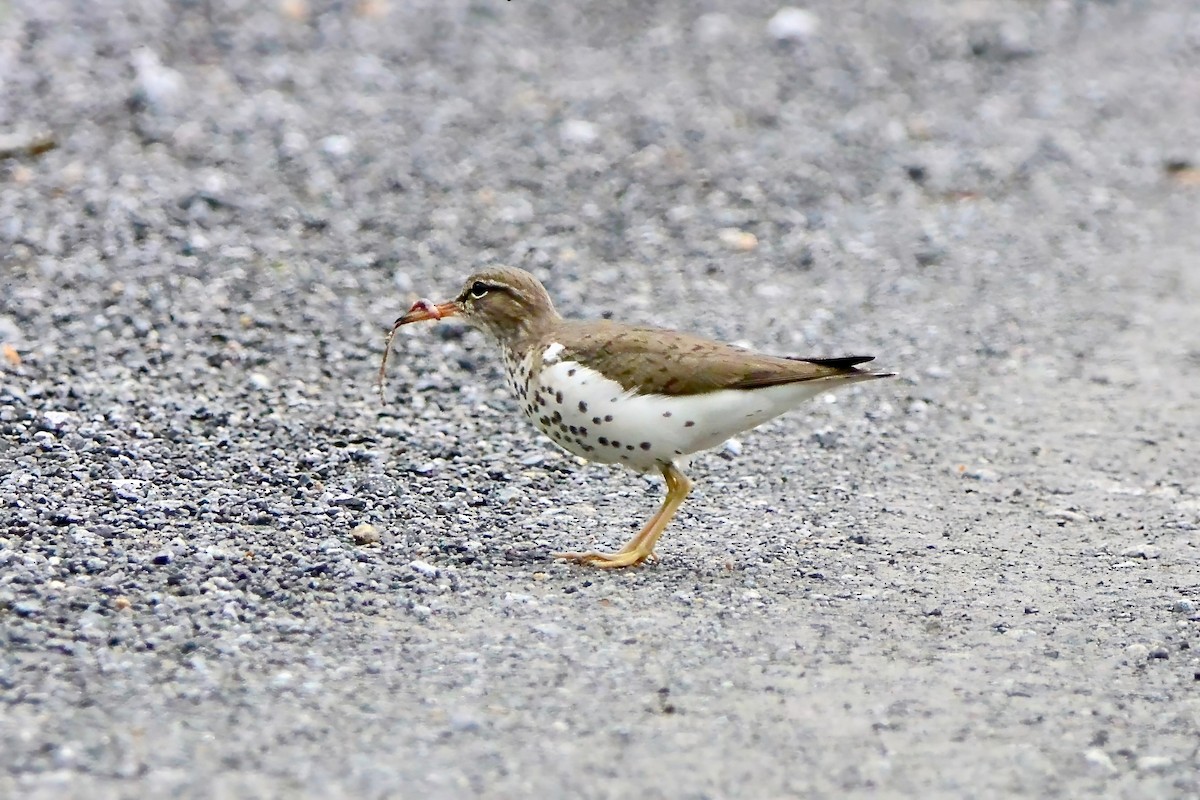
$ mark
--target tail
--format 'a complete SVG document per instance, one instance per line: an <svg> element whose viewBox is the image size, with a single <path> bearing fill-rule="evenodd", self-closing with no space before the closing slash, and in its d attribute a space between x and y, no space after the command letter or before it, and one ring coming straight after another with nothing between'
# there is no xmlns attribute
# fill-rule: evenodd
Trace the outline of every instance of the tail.
<svg viewBox="0 0 1200 800"><path fill-rule="evenodd" d="M874 356L853 356L822 358L789 357L788 360L800 361L834 369L844 372L844 377L854 377L858 380L878 378L894 377L896 373L888 372L874 372L855 368L859 365L874 360Z"/></svg>

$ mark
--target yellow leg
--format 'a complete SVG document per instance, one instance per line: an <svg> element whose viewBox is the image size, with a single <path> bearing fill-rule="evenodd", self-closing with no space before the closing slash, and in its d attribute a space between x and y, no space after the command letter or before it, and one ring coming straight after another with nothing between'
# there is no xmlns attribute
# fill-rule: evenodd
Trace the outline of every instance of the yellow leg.
<svg viewBox="0 0 1200 800"><path fill-rule="evenodd" d="M654 549L659 538L692 489L692 482L673 463L660 467L666 482L667 493L659 510L640 531L620 550L615 553L605 553L596 551L556 553L555 557L581 564L586 564L602 568L616 568L638 565L649 559L658 560Z"/></svg>

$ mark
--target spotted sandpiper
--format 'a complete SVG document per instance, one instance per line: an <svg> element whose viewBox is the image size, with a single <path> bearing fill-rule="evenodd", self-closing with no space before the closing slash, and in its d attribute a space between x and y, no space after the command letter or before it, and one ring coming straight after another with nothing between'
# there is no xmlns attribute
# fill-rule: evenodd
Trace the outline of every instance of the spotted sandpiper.
<svg viewBox="0 0 1200 800"><path fill-rule="evenodd" d="M656 542L694 485L681 469L691 454L719 445L732 436L758 426L821 393L861 381L889 377L892 373L866 371L856 367L874 357L805 358L775 357L680 332L601 321L578 321L561 318L542 284L531 273L512 267L490 267L470 276L455 299L439 304L420 299L392 327L379 372L381 392L390 342L401 325L459 315L499 343L507 380L525 416L562 448L588 461L623 465L643 473L658 469L666 481L666 496L659 510L623 548L613 554L595 551L556 553L559 558L604 568L632 566L656 558Z"/></svg>

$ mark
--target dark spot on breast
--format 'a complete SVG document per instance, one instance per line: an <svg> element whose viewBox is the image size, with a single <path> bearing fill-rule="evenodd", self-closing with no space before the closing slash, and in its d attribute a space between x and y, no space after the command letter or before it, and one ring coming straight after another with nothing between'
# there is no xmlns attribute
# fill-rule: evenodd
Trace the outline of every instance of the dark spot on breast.
<svg viewBox="0 0 1200 800"><path fill-rule="evenodd" d="M612 422L613 420L613 416L611 415L607 415L603 418L605 422Z"/></svg>
<svg viewBox="0 0 1200 800"><path fill-rule="evenodd" d="M670 411L665 411L662 416L665 418L668 418L672 416L672 412Z"/></svg>
<svg viewBox="0 0 1200 800"><path fill-rule="evenodd" d="M652 446L650 442L642 442L640 445L641 449L646 450L650 450Z"/></svg>
<svg viewBox="0 0 1200 800"><path fill-rule="evenodd" d="M578 435L578 430L577 426L573 425L570 425L568 429L569 429L570 433Z"/></svg>
<svg viewBox="0 0 1200 800"><path fill-rule="evenodd" d="M543 416L539 419L539 423L544 427L548 427L550 424L550 420L548 416Z"/></svg>
<svg viewBox="0 0 1200 800"><path fill-rule="evenodd" d="M573 377L576 373L577 370L574 368L572 368L568 370L567 375L569 377Z"/></svg>
<svg viewBox="0 0 1200 800"><path fill-rule="evenodd" d="M684 427L692 427L696 424L693 420L689 420L685 422Z"/></svg>
<svg viewBox="0 0 1200 800"><path fill-rule="evenodd" d="M599 437L597 441L601 445L608 445L609 443L607 437Z"/></svg>
<svg viewBox="0 0 1200 800"><path fill-rule="evenodd" d="M563 393L560 391L556 391L555 396L556 402L560 404L563 402Z"/></svg>
<svg viewBox="0 0 1200 800"><path fill-rule="evenodd" d="M579 426L578 431L579 435L584 436L588 435L587 434L588 430L587 428L583 426Z"/></svg>
<svg viewBox="0 0 1200 800"><path fill-rule="evenodd" d="M626 449L630 451L633 451L634 449L634 445L630 444L628 445L626 445Z"/></svg>
<svg viewBox="0 0 1200 800"><path fill-rule="evenodd" d="M593 424L598 425L602 422L601 418L597 416L598 417L593 417L592 420Z"/></svg>
<svg viewBox="0 0 1200 800"><path fill-rule="evenodd" d="M579 409L581 413L586 413L588 407L585 401L580 401L578 405Z"/></svg>
<svg viewBox="0 0 1200 800"><path fill-rule="evenodd" d="M615 448L620 448L622 444L618 441L616 441L615 440L611 442L611 446Z"/></svg>
<svg viewBox="0 0 1200 800"><path fill-rule="evenodd" d="M554 423L559 423L563 420L561 413L556 410L551 417L551 421Z"/></svg>

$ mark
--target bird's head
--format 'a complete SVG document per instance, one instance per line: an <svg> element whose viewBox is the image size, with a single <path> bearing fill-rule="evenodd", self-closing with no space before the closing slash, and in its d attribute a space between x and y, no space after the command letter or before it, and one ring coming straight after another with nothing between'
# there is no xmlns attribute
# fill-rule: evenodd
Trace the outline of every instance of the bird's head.
<svg viewBox="0 0 1200 800"><path fill-rule="evenodd" d="M410 323L453 316L458 316L504 344L511 344L533 333L543 324L559 319L550 297L540 282L532 274L517 268L500 266L486 268L470 276L454 300L438 304L419 299L408 312L396 321L394 329Z"/></svg>

